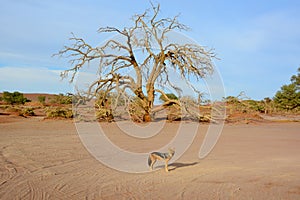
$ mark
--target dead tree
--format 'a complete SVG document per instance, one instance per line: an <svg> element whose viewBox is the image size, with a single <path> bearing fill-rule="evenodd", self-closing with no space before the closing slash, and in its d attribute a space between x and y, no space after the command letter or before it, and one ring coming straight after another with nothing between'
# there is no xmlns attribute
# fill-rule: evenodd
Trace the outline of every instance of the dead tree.
<svg viewBox="0 0 300 200"><path fill-rule="evenodd" d="M99 59L99 78L92 83L87 90L89 95L94 95L103 90L107 94L112 91L116 92L120 94L128 91L141 101L144 114L143 121L150 121L156 92L166 96L161 87L162 85L174 88L178 92L180 92L180 85L171 82L169 78L171 70L175 71L181 75L182 79L188 82L192 76L198 80L213 72L214 67L212 61L215 55L212 49L208 49L196 44L180 44L168 42L168 34L173 31L185 31L189 28L178 21L178 16L171 18L159 18L160 5L152 5L151 9L146 10L143 14L134 15L132 19L134 25L121 29L109 26L98 29L99 34L108 33L115 33L117 36L105 42L103 45L94 47L89 44L83 39L77 37L73 34L71 38L72 45L66 46L55 55L67 56L70 60L71 68L65 71L60 75L64 78L71 74L70 82L72 82L78 71L91 61ZM179 101L169 99L163 105L176 104L180 105ZM136 55L137 48L143 52L143 56ZM196 92L199 92L190 83L190 87ZM128 74L123 73L125 70L133 72Z"/></svg>

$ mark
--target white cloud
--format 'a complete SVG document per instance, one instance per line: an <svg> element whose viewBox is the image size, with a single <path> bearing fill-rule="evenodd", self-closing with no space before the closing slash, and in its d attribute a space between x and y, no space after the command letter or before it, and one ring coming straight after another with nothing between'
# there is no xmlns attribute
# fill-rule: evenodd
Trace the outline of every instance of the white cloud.
<svg viewBox="0 0 300 200"><path fill-rule="evenodd" d="M61 93L72 92L72 86L66 81L62 81L59 75L60 72L56 70L50 70L46 68L31 68L13 67L8 66L0 68L0 91L10 91L33 92L42 92L57 93Z"/></svg>

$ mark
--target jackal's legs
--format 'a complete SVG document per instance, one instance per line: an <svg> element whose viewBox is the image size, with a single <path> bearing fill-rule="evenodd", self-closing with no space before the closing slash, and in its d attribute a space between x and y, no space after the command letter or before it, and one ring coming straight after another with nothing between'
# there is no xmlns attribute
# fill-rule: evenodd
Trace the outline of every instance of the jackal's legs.
<svg viewBox="0 0 300 200"><path fill-rule="evenodd" d="M153 168L154 163L155 165L156 160L152 155L150 156L151 162L150 169L152 172Z"/></svg>
<svg viewBox="0 0 300 200"><path fill-rule="evenodd" d="M168 168L168 160L166 160L165 163L165 171L168 172L169 171Z"/></svg>

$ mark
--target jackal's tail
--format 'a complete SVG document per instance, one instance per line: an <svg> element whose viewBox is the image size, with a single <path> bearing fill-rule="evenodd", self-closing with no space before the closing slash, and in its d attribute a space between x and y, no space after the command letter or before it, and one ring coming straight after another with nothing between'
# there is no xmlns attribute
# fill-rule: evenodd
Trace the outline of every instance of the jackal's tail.
<svg viewBox="0 0 300 200"><path fill-rule="evenodd" d="M151 160L151 153L148 158L148 166L150 166L152 161Z"/></svg>

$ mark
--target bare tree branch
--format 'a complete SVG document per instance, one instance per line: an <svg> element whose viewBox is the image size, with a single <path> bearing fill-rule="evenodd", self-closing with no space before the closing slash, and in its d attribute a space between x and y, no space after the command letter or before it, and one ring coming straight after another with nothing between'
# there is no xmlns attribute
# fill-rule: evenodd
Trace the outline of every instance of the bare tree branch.
<svg viewBox="0 0 300 200"><path fill-rule="evenodd" d="M214 68L212 60L216 58L213 48L209 50L202 46L194 44L180 44L168 42L168 34L173 30L185 31L190 29L186 25L182 24L178 21L179 15L172 18L160 18L160 5L155 5L151 2L151 9L147 10L143 13L134 15L132 19L133 23L132 27L120 29L112 26L102 27L98 29L98 34L113 33L117 35L111 39L107 40L104 44L94 47L81 38L76 37L74 34L70 37L71 45L65 47L55 55L65 57L69 60L70 68L61 73L61 78L66 78L71 74L70 82L73 82L76 75L84 66L94 60L99 60L99 78L89 85L87 93L91 98L101 91L106 95L113 91L117 93L118 98L128 90L133 95L138 98L140 102L145 115L150 116L154 103L155 93L159 93L165 97L165 93L156 85L169 86L181 94L181 87L169 79L170 74L168 69L172 69L180 74L182 78L195 92L200 93L189 81L192 77L198 80L212 73ZM169 100L162 105L164 107L170 104L180 105L180 101L165 98ZM134 51L138 49L141 50L144 56L139 55L142 53Z"/></svg>

